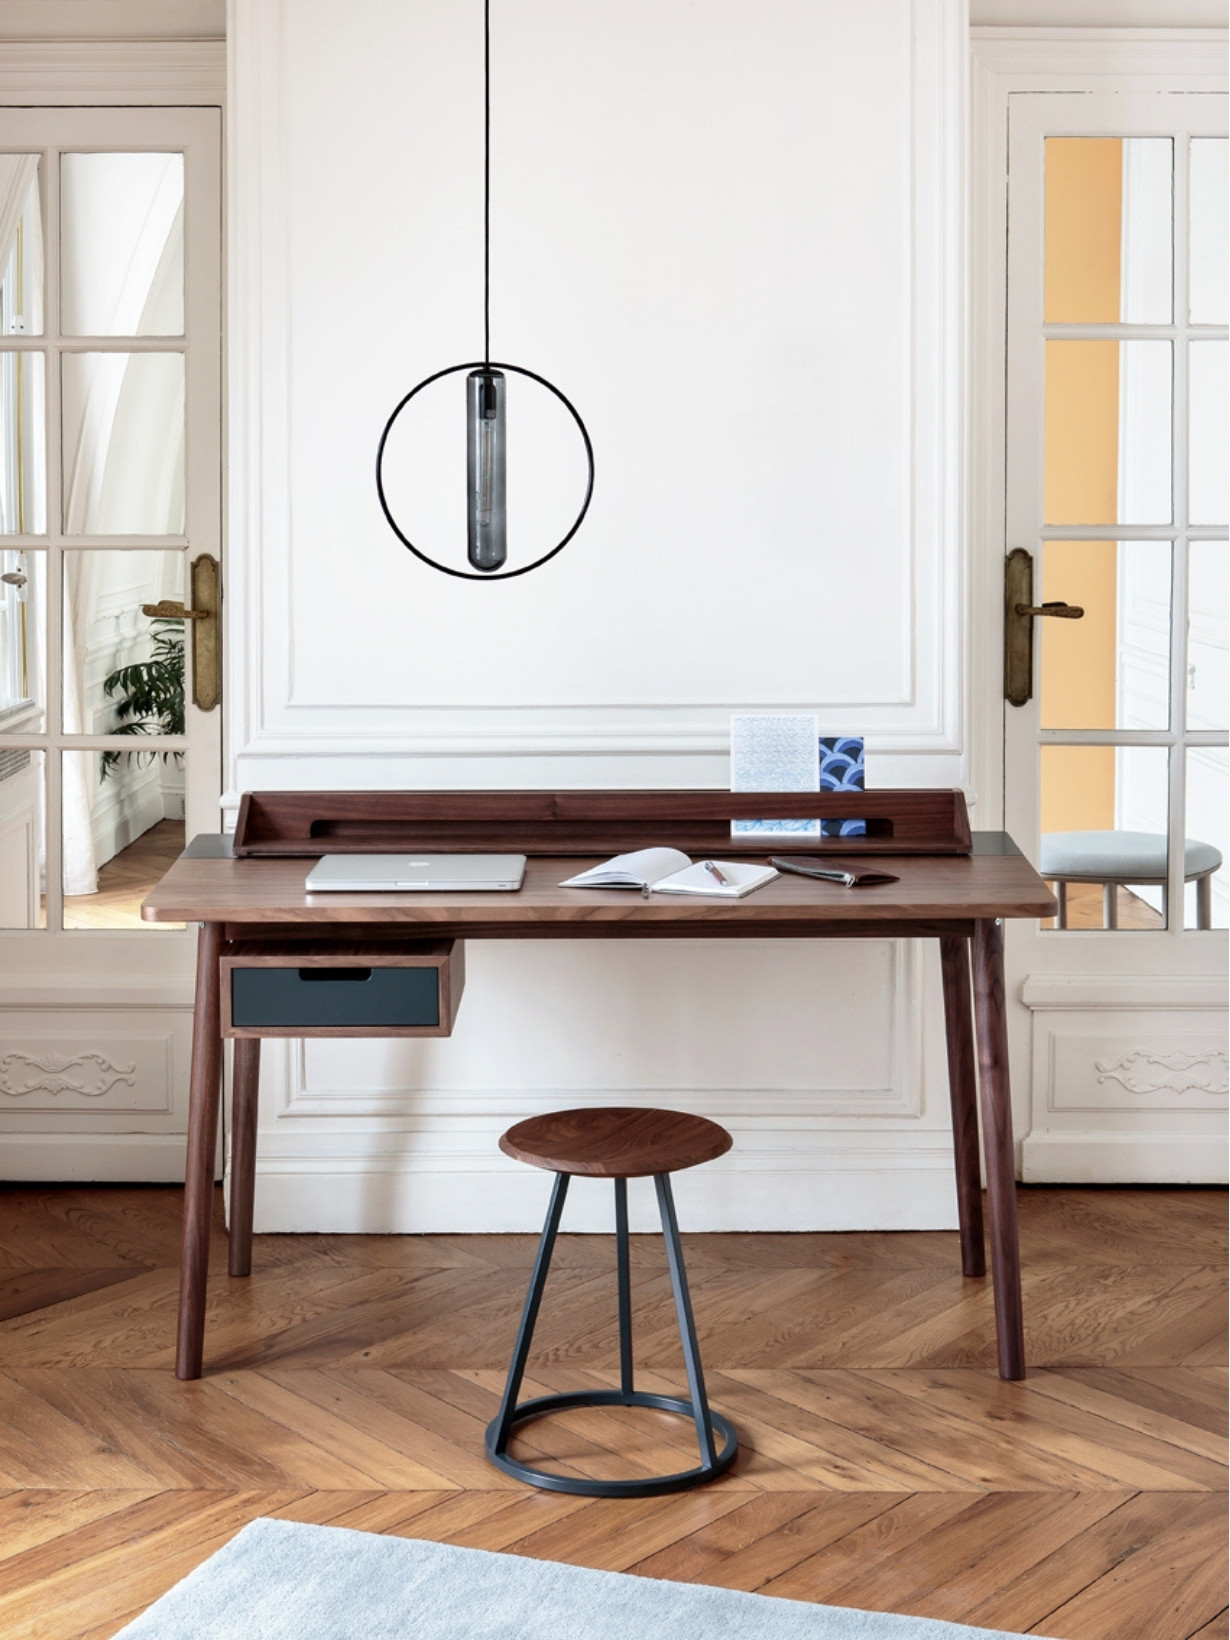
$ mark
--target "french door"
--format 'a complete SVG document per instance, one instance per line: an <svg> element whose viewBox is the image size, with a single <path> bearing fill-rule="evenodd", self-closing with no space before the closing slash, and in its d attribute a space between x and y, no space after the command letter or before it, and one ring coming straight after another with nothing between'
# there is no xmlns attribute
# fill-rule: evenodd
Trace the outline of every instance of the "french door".
<svg viewBox="0 0 1230 1640"><path fill-rule="evenodd" d="M1059 917L1013 930L1010 951L1018 1007L1028 1013L1031 1112L1022 1160L1025 1178L1159 1180L1225 1177L1218 1134L1227 1085L1221 988L1228 917L1227 726L1227 150L1224 96L1133 91L1017 94L1009 98L1004 795L1006 824L1060 896Z"/></svg>
<svg viewBox="0 0 1230 1640"><path fill-rule="evenodd" d="M221 304L220 112L200 108L0 109L0 969L29 1005L6 1008L0 1021L0 1177L173 1177L186 1088L186 1020L170 1006L178 977L190 967L190 935L141 923L139 901L193 832L218 829L220 784Z"/></svg>

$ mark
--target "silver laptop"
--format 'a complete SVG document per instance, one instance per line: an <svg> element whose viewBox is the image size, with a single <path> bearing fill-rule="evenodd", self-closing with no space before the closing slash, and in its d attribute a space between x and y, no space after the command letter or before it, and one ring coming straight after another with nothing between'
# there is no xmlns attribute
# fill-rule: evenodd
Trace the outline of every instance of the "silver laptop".
<svg viewBox="0 0 1230 1640"><path fill-rule="evenodd" d="M307 892L418 891L516 891L522 886L527 858L519 854L346 854L324 856L305 878Z"/></svg>

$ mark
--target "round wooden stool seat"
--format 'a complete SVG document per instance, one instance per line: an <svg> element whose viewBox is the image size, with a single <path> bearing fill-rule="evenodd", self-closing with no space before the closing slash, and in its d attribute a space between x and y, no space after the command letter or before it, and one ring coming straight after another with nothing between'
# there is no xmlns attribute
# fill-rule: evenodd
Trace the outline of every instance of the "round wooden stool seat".
<svg viewBox="0 0 1230 1640"><path fill-rule="evenodd" d="M567 1110L534 1117L513 1126L499 1140L500 1149L512 1158L556 1173L621 1179L673 1173L713 1159L732 1148L732 1136L717 1123L699 1116L672 1111L631 1107L598 1107Z"/></svg>

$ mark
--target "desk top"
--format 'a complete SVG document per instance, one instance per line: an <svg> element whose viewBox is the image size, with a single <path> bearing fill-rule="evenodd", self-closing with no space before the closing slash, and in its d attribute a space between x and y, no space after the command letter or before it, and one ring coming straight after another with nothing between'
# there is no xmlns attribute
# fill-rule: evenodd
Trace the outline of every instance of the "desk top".
<svg viewBox="0 0 1230 1640"><path fill-rule="evenodd" d="M576 858L541 857L529 860L524 885L520 892L408 892L307 894L303 882L311 863L303 858L235 859L227 837L198 836L143 902L144 920L262 925L250 932L269 934L272 926L354 933L360 926L394 928L400 936L515 938L566 937L794 937L919 935L954 932L978 918L1051 916L1057 911L1055 898L1005 833L975 833L972 856L899 857L883 863L899 877L894 883L857 888L786 874L740 901L657 894L647 900L634 891L562 889L559 881L581 869Z"/></svg>

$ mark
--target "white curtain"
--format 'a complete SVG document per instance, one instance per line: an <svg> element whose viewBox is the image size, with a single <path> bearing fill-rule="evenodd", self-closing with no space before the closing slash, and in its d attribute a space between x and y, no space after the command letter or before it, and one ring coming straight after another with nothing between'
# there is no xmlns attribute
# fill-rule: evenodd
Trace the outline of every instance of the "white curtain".
<svg viewBox="0 0 1230 1640"><path fill-rule="evenodd" d="M38 155L17 154L13 155L0 155L0 267L7 263L16 239L18 225L29 201L30 190L37 176Z"/></svg>
<svg viewBox="0 0 1230 1640"><path fill-rule="evenodd" d="M94 894L99 889L91 814L97 777L98 753L66 752L63 757L62 826L62 880L64 895ZM86 723L83 684L88 631L97 566L93 553L83 551L64 554L63 657L63 724L66 734L89 733L94 725Z"/></svg>

